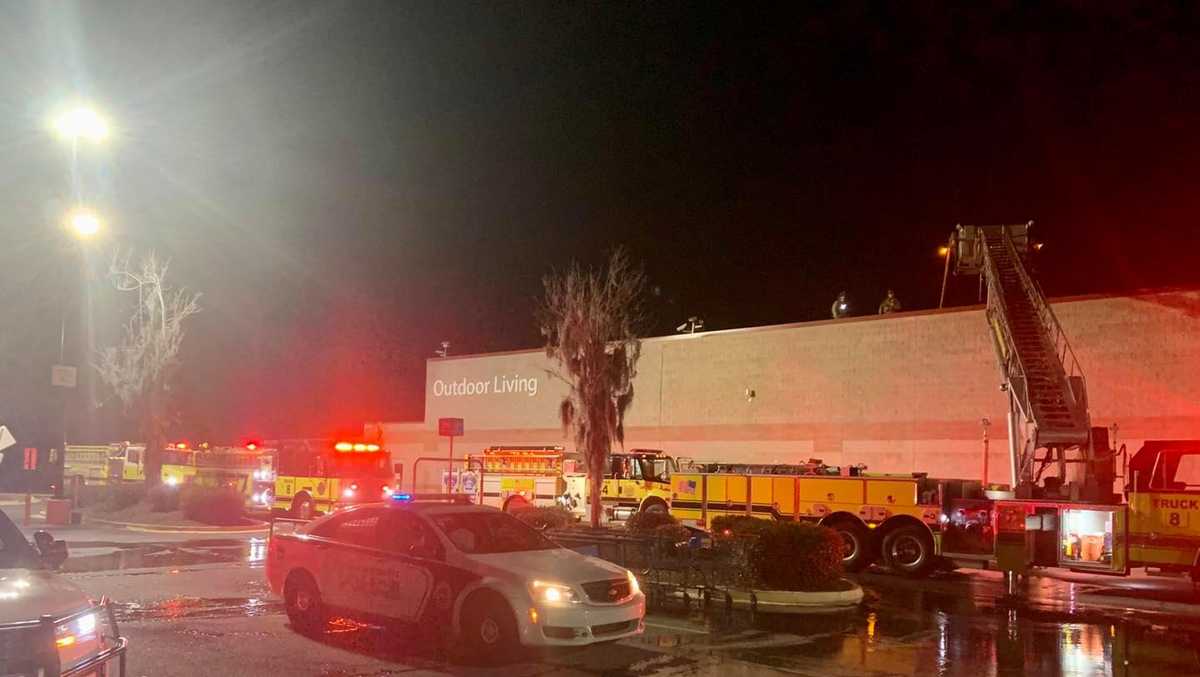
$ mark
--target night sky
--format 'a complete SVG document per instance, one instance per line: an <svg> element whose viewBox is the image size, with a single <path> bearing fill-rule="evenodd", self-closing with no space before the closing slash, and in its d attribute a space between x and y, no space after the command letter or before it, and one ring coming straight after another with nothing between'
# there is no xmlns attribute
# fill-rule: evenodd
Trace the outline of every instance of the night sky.
<svg viewBox="0 0 1200 677"><path fill-rule="evenodd" d="M538 346L532 312L544 274L575 259L598 264L612 246L625 245L645 264L655 288L652 334L667 333L691 314L713 329L823 319L837 291L847 289L860 312L871 312L890 286L910 310L935 306L943 269L936 251L957 223L1036 222L1041 283L1051 296L1200 284L1197 172L1200 149L1200 47L1195 11L1157 2L1152 9L1092 10L1089 3L999 3L990 11L947 11L941 3L791 3L785 12L756 2L716 6L688 3L209 2L3 3L0 19L0 205L0 421L34 438L56 428L58 405L46 381L65 312L67 361L80 354L78 249L55 223L72 198L67 149L45 132L45 119L61 103L82 95L112 116L117 134L103 149L80 148L81 191L108 219L108 232L86 252L98 272L116 247L152 248L171 259L175 281L203 293L203 311L191 324L177 390L179 436L216 441L322 434L369 420L414 420L423 414L424 360L446 339L457 354ZM86 415L86 387L67 400L72 434L92 442L133 435L106 392L96 388L100 408ZM97 342L112 341L128 311L101 276L93 274ZM975 283L959 280L952 301L974 302Z"/></svg>

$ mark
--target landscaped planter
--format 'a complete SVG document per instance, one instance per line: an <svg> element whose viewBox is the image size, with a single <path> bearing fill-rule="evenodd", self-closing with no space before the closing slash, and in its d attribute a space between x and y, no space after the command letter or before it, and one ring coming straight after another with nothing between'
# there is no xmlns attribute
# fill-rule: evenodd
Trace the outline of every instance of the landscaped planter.
<svg viewBox="0 0 1200 677"><path fill-rule="evenodd" d="M852 581L845 581L849 589L837 591L816 591L812 592L773 590L749 590L727 589L723 591L729 595L734 606L741 608L749 608L753 606L758 613L807 613L843 609L858 605L863 600L863 589Z"/></svg>

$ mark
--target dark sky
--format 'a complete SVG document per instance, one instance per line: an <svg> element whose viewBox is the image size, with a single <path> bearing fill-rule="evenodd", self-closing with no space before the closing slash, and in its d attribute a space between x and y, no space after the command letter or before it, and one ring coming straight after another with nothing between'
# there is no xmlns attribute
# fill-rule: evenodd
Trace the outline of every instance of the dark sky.
<svg viewBox="0 0 1200 677"><path fill-rule="evenodd" d="M456 353L535 347L539 339L530 314L544 274L575 259L596 264L613 245L628 245L661 290L653 305L658 334L697 313L714 329L824 318L839 289L869 311L892 286L909 309L935 306L942 273L936 250L956 224L1034 221L1045 247L1037 266L1050 295L1199 284L1200 45L1195 11L1171 4L1096 10L1087 3L995 3L993 10L947 10L942 3L789 3L787 11L763 3L291 2L104 2L4 3L0 23L0 276L0 415L31 431L54 427L56 404L43 376L57 356L60 319L67 307L67 353L79 351L77 250L54 223L70 201L69 153L44 131L45 118L60 103L81 95L107 110L118 129L106 148L81 148L81 190L109 219L108 233L87 254L102 269L114 247L153 248L171 260L175 281L203 293L203 311L191 324L178 390L179 435L229 441L247 435L319 434L366 420L421 418L424 361L444 338ZM110 342L128 310L99 276L93 280L97 339ZM110 400L92 418L95 436L121 435ZM960 280L954 302L972 302L975 285Z"/></svg>

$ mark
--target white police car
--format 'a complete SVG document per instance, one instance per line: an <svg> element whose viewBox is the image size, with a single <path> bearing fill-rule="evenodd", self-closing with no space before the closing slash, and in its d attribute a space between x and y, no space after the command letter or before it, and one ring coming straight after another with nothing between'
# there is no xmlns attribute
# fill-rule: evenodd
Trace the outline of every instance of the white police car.
<svg viewBox="0 0 1200 677"><path fill-rule="evenodd" d="M117 635L115 620L107 604L94 604L82 590L53 571L68 557L65 542L53 540L47 532L39 531L34 536L36 546L29 543L4 512L0 512L0 675L113 675L124 674L124 656L126 640ZM116 658L118 666L109 665Z"/></svg>
<svg viewBox="0 0 1200 677"><path fill-rule="evenodd" d="M397 494L388 502L351 507L310 522L287 534L273 522L266 567L271 590L283 596L292 625L303 632L322 629L331 614L344 614L386 623L438 624L451 630L476 655L503 654L518 646L574 646L621 639L644 631L645 599L632 572L616 565L563 548L502 510L448 499Z"/></svg>

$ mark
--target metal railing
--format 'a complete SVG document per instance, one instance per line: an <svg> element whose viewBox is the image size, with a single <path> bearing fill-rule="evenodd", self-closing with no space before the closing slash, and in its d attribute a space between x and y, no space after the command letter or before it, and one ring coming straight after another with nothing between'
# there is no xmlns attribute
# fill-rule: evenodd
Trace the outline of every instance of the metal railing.
<svg viewBox="0 0 1200 677"><path fill-rule="evenodd" d="M128 640L120 636L113 606L106 598L98 604L64 617L42 616L36 619L0 624L0 674L39 674L48 677L75 677L85 675L104 674L110 677L125 677ZM102 648L96 653L72 665L63 668L56 640L56 630L59 626L68 625L87 615L103 613L107 621L107 633L102 623L97 623L97 637ZM116 658L118 672L113 672L110 663Z"/></svg>

